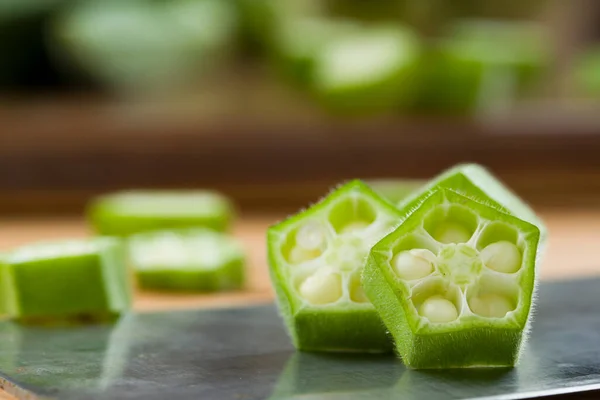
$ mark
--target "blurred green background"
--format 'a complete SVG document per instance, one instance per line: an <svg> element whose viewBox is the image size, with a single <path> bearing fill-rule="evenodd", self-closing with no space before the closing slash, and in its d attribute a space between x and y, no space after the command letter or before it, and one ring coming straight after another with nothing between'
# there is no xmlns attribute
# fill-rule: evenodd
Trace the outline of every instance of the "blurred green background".
<svg viewBox="0 0 600 400"><path fill-rule="evenodd" d="M105 191L131 187L217 187L249 207L295 207L315 197L326 187L346 179L427 178L458 162L478 162L491 168L530 201L546 204L595 204L600 198L600 122L598 102L600 95L600 5L591 0L561 1L385 0L1 0L0 5L0 188L0 213L76 211L89 196Z"/></svg>

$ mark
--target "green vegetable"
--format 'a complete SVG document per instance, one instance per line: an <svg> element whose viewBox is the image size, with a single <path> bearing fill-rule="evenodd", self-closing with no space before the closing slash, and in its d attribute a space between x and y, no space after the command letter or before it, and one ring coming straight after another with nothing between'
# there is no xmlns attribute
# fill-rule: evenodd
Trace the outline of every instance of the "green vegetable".
<svg viewBox="0 0 600 400"><path fill-rule="evenodd" d="M191 229L187 230L142 233L131 237L129 243L130 260L135 270L140 287L148 289L156 289L176 291L214 291L241 288L244 282L244 267L245 259L242 247L234 239L222 234L204 229Z"/></svg>
<svg viewBox="0 0 600 400"><path fill-rule="evenodd" d="M550 61L549 47L542 28L534 23L464 20L455 24L450 34L436 43L424 56L421 62L420 91L417 103L420 108L452 111L485 111L510 106L521 97L539 80Z"/></svg>
<svg viewBox="0 0 600 400"><path fill-rule="evenodd" d="M234 8L229 2L217 0L178 0L165 2L143 1L114 1L83 2L74 7L56 21L52 29L52 35L57 54L65 66L81 71L92 79L112 89L123 93L161 91L184 88L198 81L201 74L219 64L215 62L231 43L234 37L237 23Z"/></svg>
<svg viewBox="0 0 600 400"><path fill-rule="evenodd" d="M279 308L295 346L300 350L317 351L356 351L377 352L390 350L390 341L375 310L365 297L360 280L360 275L369 248L398 224L400 212L360 181L353 181L336 190L320 202L306 210L270 228L267 233L268 255L271 279L277 295Z"/></svg>
<svg viewBox="0 0 600 400"><path fill-rule="evenodd" d="M274 51L277 65L284 75L304 88L309 88L314 78L315 64L329 42L348 34L360 32L361 25L356 21L312 16L291 18L280 26L274 40Z"/></svg>
<svg viewBox="0 0 600 400"><path fill-rule="evenodd" d="M90 239L28 245L17 249L6 255L2 262L2 293L6 310L11 318L29 322L64 320L82 318L101 319L110 318L129 309L132 299L130 276L125 264L125 247L118 239L108 238Z"/></svg>
<svg viewBox="0 0 600 400"><path fill-rule="evenodd" d="M395 340L396 347L404 362L411 368L449 368L483 366L512 366L516 364L527 332L534 297L536 274L545 238L543 227L528 207L483 169L477 165L460 166L445 173L403 203L404 222L394 231L372 247L362 278L365 293L372 302Z"/></svg>
<svg viewBox="0 0 600 400"><path fill-rule="evenodd" d="M398 25L388 25L372 28L366 28L333 38L322 45L315 57L312 76L312 88L317 98L333 110L371 112L389 111L407 104L412 100L416 70L420 55L420 45L417 36L411 31Z"/></svg>
<svg viewBox="0 0 600 400"><path fill-rule="evenodd" d="M192 227L204 227L219 231L227 230L233 217L233 206L227 198L215 192L207 191L151 191L135 190L110 194L99 198L92 202L88 209L89 219L97 233L105 235L125 236L144 231L159 230Z"/></svg>

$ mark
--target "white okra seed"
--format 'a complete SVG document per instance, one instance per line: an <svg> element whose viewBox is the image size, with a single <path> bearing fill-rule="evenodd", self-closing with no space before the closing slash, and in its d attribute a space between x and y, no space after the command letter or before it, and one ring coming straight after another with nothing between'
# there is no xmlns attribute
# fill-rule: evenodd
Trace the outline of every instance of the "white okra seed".
<svg viewBox="0 0 600 400"><path fill-rule="evenodd" d="M439 295L435 295L424 301L420 308L419 312L421 316L425 317L430 321L436 323L444 323L453 321L458 318L458 312L454 304L447 299Z"/></svg>
<svg viewBox="0 0 600 400"><path fill-rule="evenodd" d="M302 297L310 303L319 305L332 303L338 300L342 295L342 282L340 274L333 272L328 269L321 269L306 279L301 285L299 290Z"/></svg>
<svg viewBox="0 0 600 400"><path fill-rule="evenodd" d="M433 263L435 259L435 255L431 251L424 249L415 249L407 251L403 251L395 255L392 260L392 266L395 272L401 279L410 280L420 279L432 273L434 268Z"/></svg>
<svg viewBox="0 0 600 400"><path fill-rule="evenodd" d="M480 255L482 260L487 267L499 272L506 273L513 273L519 270L521 263L521 253L516 245L507 241L498 241L487 246L481 251Z"/></svg>
<svg viewBox="0 0 600 400"><path fill-rule="evenodd" d="M306 250L318 250L323 248L326 243L326 238L323 226L319 223L315 221L310 221L299 228L296 234L296 242L298 246Z"/></svg>
<svg viewBox="0 0 600 400"><path fill-rule="evenodd" d="M463 226L457 223L453 222L445 222L435 230L435 239L442 243L446 244L453 243L463 243L467 242L471 238L471 234L469 230Z"/></svg>
<svg viewBox="0 0 600 400"><path fill-rule="evenodd" d="M358 232L363 230L369 226L370 224L364 221L353 221L345 226L341 229L340 233L345 234Z"/></svg>
<svg viewBox="0 0 600 400"><path fill-rule="evenodd" d="M474 313L489 318L503 318L506 314L514 309L514 308L510 300L506 297L500 294L488 293L470 299L469 306Z"/></svg>
<svg viewBox="0 0 600 400"><path fill-rule="evenodd" d="M290 251L289 257L289 261L293 264L297 264L315 259L321 255L321 251L317 249L315 250L307 250L301 247L297 246Z"/></svg>

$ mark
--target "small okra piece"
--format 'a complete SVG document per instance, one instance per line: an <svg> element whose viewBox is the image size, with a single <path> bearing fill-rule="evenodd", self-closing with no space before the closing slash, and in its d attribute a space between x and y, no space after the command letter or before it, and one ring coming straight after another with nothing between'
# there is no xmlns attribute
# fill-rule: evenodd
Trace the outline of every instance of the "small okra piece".
<svg viewBox="0 0 600 400"><path fill-rule="evenodd" d="M138 284L141 288L171 291L194 291L201 292L237 289L243 287L244 279L245 256L241 245L234 239L224 234L205 229L187 229L185 230L149 232L137 234L129 238L129 260L135 271Z"/></svg>
<svg viewBox="0 0 600 400"><path fill-rule="evenodd" d="M120 236L128 236L139 232L194 227L208 228L217 231L224 231L228 229L233 218L234 210L232 204L225 196L213 191L160 191L132 190L101 196L93 201L88 210L89 219L96 232L103 235Z"/></svg>
<svg viewBox="0 0 600 400"><path fill-rule="evenodd" d="M316 59L320 53L322 47L336 38L359 30L359 24L354 21L343 19L335 19L313 16L287 17L280 17L278 33L274 38L275 61L284 74L300 86L309 87L311 83Z"/></svg>
<svg viewBox="0 0 600 400"><path fill-rule="evenodd" d="M388 111L407 104L413 94L413 85L420 53L420 43L416 36L410 29L398 26L384 26L373 28L364 28L358 31L336 37L321 45L313 63L312 89L315 95L326 106L334 110L353 112L357 111L372 112Z"/></svg>
<svg viewBox="0 0 600 400"><path fill-rule="evenodd" d="M391 350L391 343L383 325L373 306L366 298L359 279L369 249L400 222L398 210L370 189L366 184L358 180L350 182L334 191L320 202L294 216L270 228L267 233L268 253L271 280L277 295L279 309L295 347L301 350L314 351L352 351L379 352Z"/></svg>
<svg viewBox="0 0 600 400"><path fill-rule="evenodd" d="M363 273L363 284L366 295L376 308L393 337L399 354L409 368L419 369L514 366L517 362L526 334L533 304L540 229L531 223L510 214L488 202L481 202L448 188L438 187L420 194L416 208L403 209L406 218L400 226L373 247Z"/></svg>
<svg viewBox="0 0 600 400"><path fill-rule="evenodd" d="M232 4L218 0L176 0L165 2L126 1L82 2L66 8L49 27L49 46L61 66L113 91L129 95L142 93L146 94L172 91L197 82L202 75L220 66L223 53L229 53L237 29L236 12Z"/></svg>
<svg viewBox="0 0 600 400"><path fill-rule="evenodd" d="M128 310L132 302L132 292L131 277L125 262L125 246L120 240L113 238L97 238L88 240L74 240L31 244L16 249L5 256L0 269L5 308L10 318L26 322L52 322L77 321L80 317L89 320L101 320L110 319Z"/></svg>
<svg viewBox="0 0 600 400"><path fill-rule="evenodd" d="M422 107L461 112L470 111L485 111L496 107L509 105L526 93L541 77L544 71L550 64L549 44L542 27L532 22L517 22L469 19L461 20L453 25L451 31L428 50L422 61L421 78L422 82L418 101Z"/></svg>

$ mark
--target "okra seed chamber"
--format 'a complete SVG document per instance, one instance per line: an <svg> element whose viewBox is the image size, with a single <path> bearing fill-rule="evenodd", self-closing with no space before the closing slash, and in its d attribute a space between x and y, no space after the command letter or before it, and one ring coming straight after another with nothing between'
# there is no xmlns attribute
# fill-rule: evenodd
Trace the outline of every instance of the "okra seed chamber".
<svg viewBox="0 0 600 400"><path fill-rule="evenodd" d="M427 279L443 280L443 286L429 289L426 299L420 306L417 313L431 323L450 323L460 317L475 316L482 318L503 318L517 306L518 296L510 296L506 294L511 287L516 287L519 276L508 276L517 273L521 267L522 260L521 251L516 243L506 240L506 232L511 232L515 229L507 224L491 223L476 216L469 210L460 206L443 204L428 212L423 224L410 234L411 238L401 238L398 250L391 257L390 266L399 280L415 290L427 284ZM448 285L457 285L466 306L460 309L444 297ZM497 276L497 274L507 275L507 281L502 281L492 288L480 284L480 276ZM431 243L434 250L403 245L401 243ZM476 247L481 237L485 237L488 243L480 250ZM478 293L466 302L468 292ZM512 235L513 240L519 235Z"/></svg>
<svg viewBox="0 0 600 400"><path fill-rule="evenodd" d="M513 366L517 362L529 318L534 288L540 229L535 225L517 217L490 201L480 200L449 188L437 187L425 190L404 210L406 216L401 224L372 248L362 276L365 293L375 307L394 339L396 348L405 363L412 368L449 368L483 366Z"/></svg>
<svg viewBox="0 0 600 400"><path fill-rule="evenodd" d="M312 207L270 228L268 235L269 260L271 277L277 294L278 303L295 346L300 349L319 351L357 351L378 352L391 350L392 344L376 311L366 295L360 278L370 248L399 224L400 214L398 210L360 181L353 181L343 186ZM404 267L410 273L415 274L410 268Z"/></svg>

